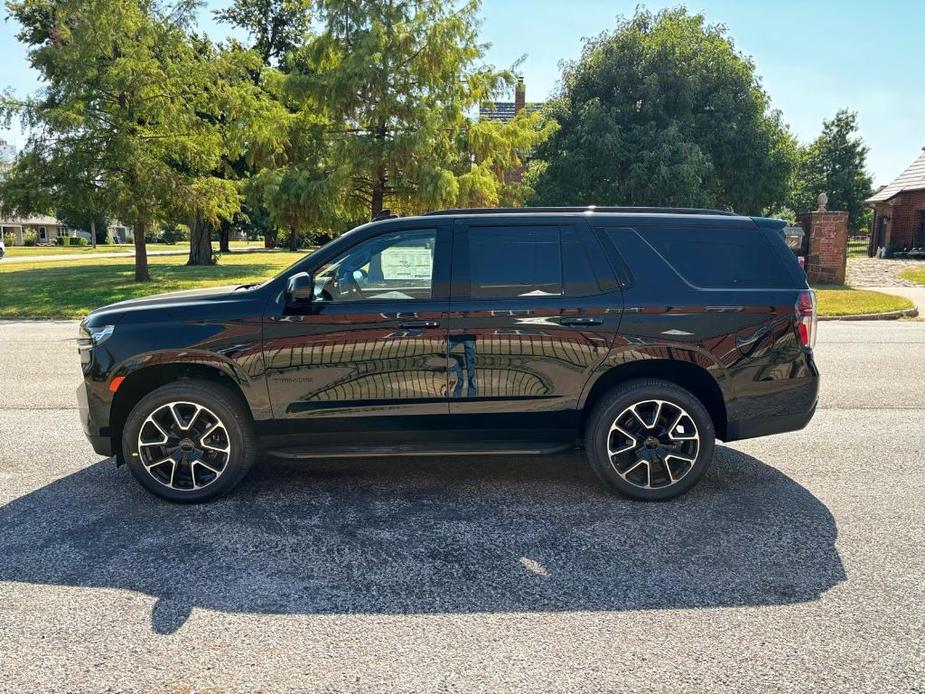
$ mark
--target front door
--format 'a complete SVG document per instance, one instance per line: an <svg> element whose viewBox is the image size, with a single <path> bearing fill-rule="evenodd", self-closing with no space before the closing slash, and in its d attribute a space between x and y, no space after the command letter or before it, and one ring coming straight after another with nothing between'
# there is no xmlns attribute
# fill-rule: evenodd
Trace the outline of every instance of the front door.
<svg viewBox="0 0 925 694"><path fill-rule="evenodd" d="M314 271L314 297L306 307L273 308L265 320L264 341L268 387L275 420L290 423L285 432L292 434L342 431L355 437L358 430L387 430L413 416L446 418L448 412L446 374L446 336L449 230L435 227L393 230L362 241Z"/></svg>
<svg viewBox="0 0 925 694"><path fill-rule="evenodd" d="M452 295L449 325L449 392L452 419L467 417L470 427L529 431L538 428L555 437L560 432L574 432L578 400L593 368L605 358L619 326L623 298L614 278L598 278L592 244L596 242L584 224L476 220L458 223L454 232Z"/></svg>

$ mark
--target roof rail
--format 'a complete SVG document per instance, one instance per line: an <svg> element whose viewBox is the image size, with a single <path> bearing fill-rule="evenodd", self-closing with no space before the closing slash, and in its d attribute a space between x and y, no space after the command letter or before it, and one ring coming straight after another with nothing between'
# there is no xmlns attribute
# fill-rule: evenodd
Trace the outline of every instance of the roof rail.
<svg viewBox="0 0 925 694"><path fill-rule="evenodd" d="M504 214L521 213L622 213L653 214L680 214L738 216L735 212L723 210L699 208L649 207L601 207L592 205L581 207L532 207L510 208L472 208L448 209L429 212L426 216L457 215Z"/></svg>

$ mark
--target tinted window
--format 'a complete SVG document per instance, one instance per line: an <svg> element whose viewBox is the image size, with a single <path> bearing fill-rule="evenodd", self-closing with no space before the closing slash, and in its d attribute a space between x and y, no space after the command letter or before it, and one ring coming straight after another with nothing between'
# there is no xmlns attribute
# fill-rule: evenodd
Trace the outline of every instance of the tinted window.
<svg viewBox="0 0 925 694"><path fill-rule="evenodd" d="M563 273L565 281L564 293L569 296L589 296L599 291L598 282L586 249L574 227L562 226L561 231L561 242Z"/></svg>
<svg viewBox="0 0 925 694"><path fill-rule="evenodd" d="M757 230L742 228L711 229L693 228L645 228L636 232L659 253L689 284L706 288L777 288L790 286L791 282L788 271L775 251L766 241Z"/></svg>
<svg viewBox="0 0 925 694"><path fill-rule="evenodd" d="M520 227L470 227L468 231L470 290L470 295L475 298L504 298L534 296L559 296L563 294L562 279L562 258L559 227L524 226Z"/></svg>
<svg viewBox="0 0 925 694"><path fill-rule="evenodd" d="M436 229L396 232L375 237L358 244L327 264L315 273L314 300L322 302L336 302L370 300L413 300L430 299L432 295L433 260L436 243Z"/></svg>

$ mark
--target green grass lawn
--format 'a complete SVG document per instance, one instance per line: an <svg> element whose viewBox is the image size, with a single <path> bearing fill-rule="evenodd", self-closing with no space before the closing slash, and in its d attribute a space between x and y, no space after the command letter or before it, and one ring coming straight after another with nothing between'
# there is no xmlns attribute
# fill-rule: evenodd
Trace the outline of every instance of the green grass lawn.
<svg viewBox="0 0 925 694"><path fill-rule="evenodd" d="M97 307L117 301L171 291L252 282L267 279L306 255L302 252L277 251L270 253L253 252L224 254L217 265L186 267L186 256L154 256L149 259L152 282L136 283L133 279L134 266L132 258L101 258L90 255L84 258L40 261L5 265L0 260L0 318L81 318ZM904 310L913 307L911 302L903 298L866 290L858 290L847 287L819 287L817 291L820 315L831 316Z"/></svg>
<svg viewBox="0 0 925 694"><path fill-rule="evenodd" d="M909 268L900 272L900 277L917 283L918 284L925 285L925 266L920 268Z"/></svg>
<svg viewBox="0 0 925 694"><path fill-rule="evenodd" d="M832 317L849 315L883 313L910 309L914 307L913 303L905 298L868 290L856 289L846 286L827 286L816 288L819 315Z"/></svg>
<svg viewBox="0 0 925 694"><path fill-rule="evenodd" d="M133 252L134 248L133 244L98 244L96 249L89 246L7 246L6 250L8 257L21 257L51 255L81 255L97 253L115 253L119 252L128 253ZM159 251L170 250L181 251L189 248L189 241L181 241L174 244L147 244L148 251ZM263 245L261 241L230 241L231 249ZM214 246L217 250L218 244L215 242Z"/></svg>
<svg viewBox="0 0 925 694"><path fill-rule="evenodd" d="M149 258L151 282L137 283L133 281L134 265L132 258L95 258L91 256L83 259L10 264L5 266L0 260L0 318L81 318L97 307L117 301L170 291L253 282L267 279L306 255L306 252L287 252L224 254L217 265L186 267L186 256L157 256Z"/></svg>
<svg viewBox="0 0 925 694"><path fill-rule="evenodd" d="M23 257L49 255L80 255L104 252L130 252L133 248L132 244L99 244L95 250L89 246L6 246L6 255L10 257Z"/></svg>

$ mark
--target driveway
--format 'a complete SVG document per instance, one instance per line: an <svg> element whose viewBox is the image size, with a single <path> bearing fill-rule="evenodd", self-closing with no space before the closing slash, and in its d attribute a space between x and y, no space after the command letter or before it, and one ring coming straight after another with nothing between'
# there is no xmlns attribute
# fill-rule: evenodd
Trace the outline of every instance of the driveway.
<svg viewBox="0 0 925 694"><path fill-rule="evenodd" d="M258 465L232 496L207 506L175 507L145 494L127 474L94 454L79 431L73 391L77 384L76 322L0 323L0 690L459 690L556 691L599 690L913 690L925 683L925 551L924 322L821 324L817 357L825 377L819 412L806 431L718 447L716 465L696 489L678 501L645 505L605 495L580 457L369 461Z"/></svg>
<svg viewBox="0 0 925 694"><path fill-rule="evenodd" d="M914 268L925 268L925 260L912 260L888 258L884 259L861 257L854 257L847 260L846 275L846 284L855 287L871 288L876 287L919 287L916 283L898 276L903 270Z"/></svg>

